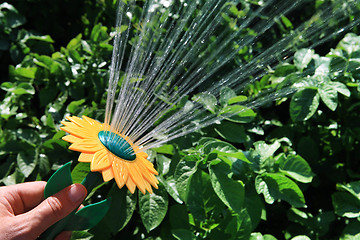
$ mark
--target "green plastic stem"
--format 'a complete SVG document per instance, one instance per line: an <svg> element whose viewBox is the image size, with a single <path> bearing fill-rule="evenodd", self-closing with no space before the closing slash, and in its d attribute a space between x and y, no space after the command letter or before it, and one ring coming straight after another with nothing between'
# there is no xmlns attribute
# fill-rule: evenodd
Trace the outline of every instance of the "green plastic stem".
<svg viewBox="0 0 360 240"><path fill-rule="evenodd" d="M69 222L73 216L74 216L78 209L77 207L76 209L63 219L59 221L46 230L38 239L43 240L53 240L57 235L63 231L64 231L65 226L69 226L70 223ZM101 174L97 172L89 172L82 182L81 184L87 189L87 193L91 193L92 189L101 184L103 181ZM55 172L53 176L56 174Z"/></svg>

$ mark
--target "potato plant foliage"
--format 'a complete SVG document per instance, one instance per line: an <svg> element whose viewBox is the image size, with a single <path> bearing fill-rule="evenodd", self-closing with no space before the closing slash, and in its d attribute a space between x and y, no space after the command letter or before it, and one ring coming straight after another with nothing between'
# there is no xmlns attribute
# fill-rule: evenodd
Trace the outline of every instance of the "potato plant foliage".
<svg viewBox="0 0 360 240"><path fill-rule="evenodd" d="M120 189L111 180L92 191L85 204L97 202L109 196L113 198L111 209L99 225L88 231L73 232L72 239L264 239L359 239L360 235L360 32L357 26L350 33L340 35L314 49L303 48L297 49L293 59L268 70L259 82L248 86L241 95L226 87L220 88L220 99L210 95L202 96L200 91L185 101L196 101L213 114L224 115L223 121L175 140L148 152L158 171L160 186L152 195L130 194L126 188ZM105 97L112 49L112 35L116 1L20 0L0 3L0 99L0 185L9 185L28 181L47 180L53 172L68 161L72 161L72 174L75 182L81 182L90 168L86 163L77 163L78 154L67 150L68 144L60 139L66 134L58 129L66 115L87 116L101 120L104 116ZM292 16L279 19L274 30L270 30L266 39L261 39L247 49L233 49L239 53L232 65L251 61L255 53L289 33L307 13L314 11L327 1L313 0ZM245 95L251 97L268 88L281 88L285 83L298 91L289 97L275 100L255 109L246 109L236 116L226 117L225 113L240 108ZM261 0L244 0L242 6L231 6L231 16L224 16L231 27L235 19L252 12ZM133 21L142 13L140 0ZM255 34L250 30L243 34Z"/></svg>

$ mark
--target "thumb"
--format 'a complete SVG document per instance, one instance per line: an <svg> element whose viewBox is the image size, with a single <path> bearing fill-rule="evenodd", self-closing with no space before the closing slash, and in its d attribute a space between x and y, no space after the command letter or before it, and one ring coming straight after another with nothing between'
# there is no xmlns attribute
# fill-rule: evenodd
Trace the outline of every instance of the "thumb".
<svg viewBox="0 0 360 240"><path fill-rule="evenodd" d="M86 196L87 192L86 188L80 184L74 184L53 195L44 200L40 205L28 212L22 215L28 219L27 223L28 222L31 226L32 231L36 236L42 233L53 224L62 219L72 212L73 210L77 209Z"/></svg>

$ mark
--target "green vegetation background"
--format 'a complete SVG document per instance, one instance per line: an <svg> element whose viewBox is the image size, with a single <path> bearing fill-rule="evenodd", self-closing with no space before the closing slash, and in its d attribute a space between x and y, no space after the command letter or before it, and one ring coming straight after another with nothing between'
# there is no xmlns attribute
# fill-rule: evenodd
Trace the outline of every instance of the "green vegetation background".
<svg viewBox="0 0 360 240"><path fill-rule="evenodd" d="M111 181L92 191L86 203L98 202L109 196L113 198L112 209L98 226L91 230L75 232L72 239L310 239L360 239L360 77L360 45L359 28L355 27L350 34L341 34L329 42L314 49L298 49L293 61L272 69L257 83L248 87L245 92L251 96L263 89L278 87L281 82L302 79L296 86L299 91L291 97L267 104L256 110L250 110L151 151L150 156L159 171L160 188L153 195L131 194L124 188L120 190ZM67 150L68 144L61 140L60 122L66 114L103 119L108 70L112 49L110 33L115 21L115 3L109 0L95 1L51 0L19 0L0 4L0 180L0 185L10 185L26 181L47 180L53 172L68 161L72 161L74 182L80 182L88 170L88 165L76 163L78 154ZM326 3L335 8L347 1L320 1L311 1L289 17L281 18L267 36L249 49L241 49L235 65L251 60L254 54L289 33L309 15ZM214 114L239 106L239 97L230 88L221 88L220 99L209 97L200 102ZM230 23L243 14L249 14L259 1L245 1L241 4L232 8L229 16L223 16ZM336 28L338 23L333 19L324 34ZM351 10L343 6L349 17L346 21L352 21Z"/></svg>

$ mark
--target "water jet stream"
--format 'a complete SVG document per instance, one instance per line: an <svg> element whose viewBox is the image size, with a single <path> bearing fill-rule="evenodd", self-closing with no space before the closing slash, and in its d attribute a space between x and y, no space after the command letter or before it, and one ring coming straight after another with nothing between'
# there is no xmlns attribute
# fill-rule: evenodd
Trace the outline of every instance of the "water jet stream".
<svg viewBox="0 0 360 240"><path fill-rule="evenodd" d="M214 0L200 1L175 0L171 1L151 0L145 1L140 17L135 15L136 1L119 1L112 59L111 64L105 118L104 131L118 132L122 135L127 136L138 146L143 146L142 150L154 147L222 120L224 116L210 112L198 102L187 100L189 109L180 108L164 119L164 115L206 86L204 91L219 99L220 87L230 87L239 94L245 94L244 89L250 84L257 82L267 73L267 69L274 69L277 65L291 61L294 51L304 47L313 48L328 41L360 24L360 20L354 19L334 30L329 22L334 19L341 23L348 18L350 13L354 16L360 13L355 1L344 1L343 8L334 8L328 1L307 20L297 26L277 42L259 52L253 53L253 59L234 64L239 57L239 50L251 50L260 41L276 30L279 19L291 14L308 1L303 0L295 1L265 1L254 10L247 12L241 8L241 1ZM269 89L241 104L249 108L255 108L279 98L288 96L296 91L290 83L281 89ZM235 17L232 11L235 7L242 17Z"/></svg>

